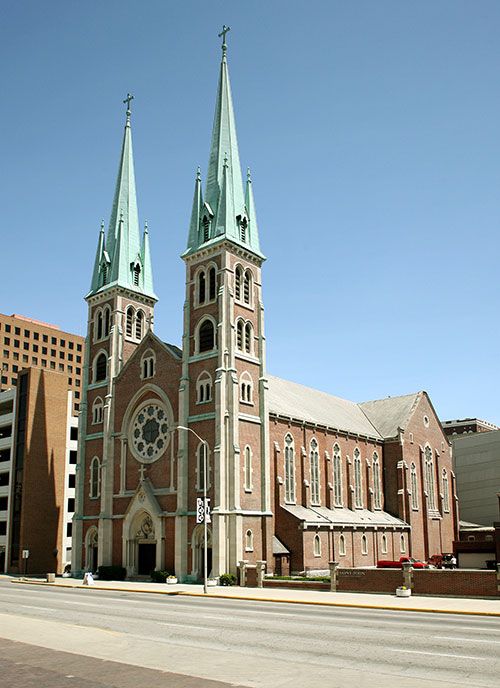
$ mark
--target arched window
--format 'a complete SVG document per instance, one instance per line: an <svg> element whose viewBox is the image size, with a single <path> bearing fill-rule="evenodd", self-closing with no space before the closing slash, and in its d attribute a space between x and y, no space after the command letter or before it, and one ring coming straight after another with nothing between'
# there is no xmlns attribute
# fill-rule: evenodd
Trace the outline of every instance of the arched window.
<svg viewBox="0 0 500 688"><path fill-rule="evenodd" d="M126 313L126 336L131 337L133 336L133 332L134 318L135 312L134 308L130 306L127 310Z"/></svg>
<svg viewBox="0 0 500 688"><path fill-rule="evenodd" d="M107 357L104 352L99 354L95 362L95 368L94 381L97 382L105 380L107 376Z"/></svg>
<svg viewBox="0 0 500 688"><path fill-rule="evenodd" d="M448 475L446 469L442 469L442 482L443 504L443 508L445 512L449 512L450 508L449 503L449 492Z"/></svg>
<svg viewBox="0 0 500 688"><path fill-rule="evenodd" d="M198 337L198 349L199 353L210 351L214 348L214 326L211 320L205 319L201 324L199 328Z"/></svg>
<svg viewBox="0 0 500 688"><path fill-rule="evenodd" d="M99 310L97 314L97 327L96 338L97 340L101 340L103 336L103 320L102 311Z"/></svg>
<svg viewBox="0 0 500 688"><path fill-rule="evenodd" d="M198 276L198 304L200 305L205 303L206 295L206 282L205 273L202 269Z"/></svg>
<svg viewBox="0 0 500 688"><path fill-rule="evenodd" d="M139 286L139 281L140 273L141 269L139 264L136 264L133 268L133 282L135 286Z"/></svg>
<svg viewBox="0 0 500 688"><path fill-rule="evenodd" d="M363 508L362 491L362 485L361 462L360 452L357 447L354 451L354 462L355 502L355 508Z"/></svg>
<svg viewBox="0 0 500 688"><path fill-rule="evenodd" d="M241 290L242 274L242 270L241 266L237 265L235 269L235 299L239 301L241 298Z"/></svg>
<svg viewBox="0 0 500 688"><path fill-rule="evenodd" d="M147 379L153 377L155 374L155 356L154 352L149 348L143 355L141 359L141 375L142 379Z"/></svg>
<svg viewBox="0 0 500 688"><path fill-rule="evenodd" d="M383 534L381 540L381 550L383 554L387 554L388 549L387 548L387 538L385 534Z"/></svg>
<svg viewBox="0 0 500 688"><path fill-rule="evenodd" d="M207 371L203 371L198 377L196 382L197 398L197 403L205 403L211 401L212 397L212 379L210 375Z"/></svg>
<svg viewBox="0 0 500 688"><path fill-rule="evenodd" d="M313 546L314 556L318 557L321 556L321 543L320 536L316 533L314 537Z"/></svg>
<svg viewBox="0 0 500 688"><path fill-rule="evenodd" d="M379 458L376 452L373 455L373 486L374 508L377 509L381 509L381 488L380 471Z"/></svg>
<svg viewBox="0 0 500 688"><path fill-rule="evenodd" d="M342 465L339 445L336 443L333 448L333 469L334 491L334 502L335 506L342 506L343 502L342 497Z"/></svg>
<svg viewBox="0 0 500 688"><path fill-rule="evenodd" d="M98 457L94 457L91 462L90 477L90 498L94 499L99 497L100 493L100 462Z"/></svg>
<svg viewBox="0 0 500 688"><path fill-rule="evenodd" d="M245 551L253 551L253 534L251 530L247 530L245 536Z"/></svg>
<svg viewBox="0 0 500 688"><path fill-rule="evenodd" d="M246 241L247 233L247 229L248 223L246 218L245 217L241 220L240 225L240 237L242 241Z"/></svg>
<svg viewBox="0 0 500 688"><path fill-rule="evenodd" d="M252 395L253 388L252 381L251 377L249 373L245 371L242 375L240 381L240 401L244 403L253 403L253 393Z"/></svg>
<svg viewBox="0 0 500 688"><path fill-rule="evenodd" d="M320 503L320 491L319 468L319 454L317 441L313 438L310 443L310 460L311 482L311 503L316 505Z"/></svg>
<svg viewBox="0 0 500 688"><path fill-rule="evenodd" d="M295 502L295 488L294 443L291 435L287 434L285 438L285 502Z"/></svg>
<svg viewBox="0 0 500 688"><path fill-rule="evenodd" d="M253 347L253 327L248 321L245 325L245 352L251 355Z"/></svg>
<svg viewBox="0 0 500 688"><path fill-rule="evenodd" d="M209 218L205 215L204 216L202 221L203 229L203 242L209 241L210 222Z"/></svg>
<svg viewBox="0 0 500 688"><path fill-rule="evenodd" d="M143 326L144 316L143 312L139 310L136 315L135 331L135 335L137 339L141 339L143 335Z"/></svg>
<svg viewBox="0 0 500 688"><path fill-rule="evenodd" d="M246 304L251 304L251 295L252 275L251 270L247 269L244 274L243 283L243 302Z"/></svg>
<svg viewBox="0 0 500 688"><path fill-rule="evenodd" d="M197 454L197 474L198 480L197 489L202 491L204 486L205 466L205 453L207 450L206 444L202 442L198 445ZM209 487L209 453L207 453L206 460L206 466L207 472L206 476L207 482L207 490Z"/></svg>
<svg viewBox="0 0 500 688"><path fill-rule="evenodd" d="M215 267L210 267L208 275L209 275L208 279L209 283L209 299L212 300L216 298L216 271Z"/></svg>
<svg viewBox="0 0 500 688"><path fill-rule="evenodd" d="M418 510L418 490L417 475L416 464L412 461L410 469L410 476L411 498L411 504L413 510Z"/></svg>
<svg viewBox="0 0 500 688"><path fill-rule="evenodd" d="M97 397L94 401L92 407L92 423L97 424L102 423L103 419L103 402L101 397Z"/></svg>
<svg viewBox="0 0 500 688"><path fill-rule="evenodd" d="M236 346L238 350L242 351L243 349L243 338L244 324L242 320L238 320L236 328Z"/></svg>
<svg viewBox="0 0 500 688"><path fill-rule="evenodd" d="M367 555L368 553L368 543L366 535L362 535L361 540L361 551L362 555Z"/></svg>
<svg viewBox="0 0 500 688"><path fill-rule="evenodd" d="M246 446L244 453L244 489L247 491L251 491L252 487L252 478L251 455L251 450L249 446Z"/></svg>
<svg viewBox="0 0 500 688"><path fill-rule="evenodd" d="M108 337L110 333L110 308L108 307L107 306L104 312L104 337Z"/></svg>
<svg viewBox="0 0 500 688"><path fill-rule="evenodd" d="M342 533L339 537L339 555L341 556L345 556L346 552L345 543L345 537Z"/></svg>
<svg viewBox="0 0 500 688"><path fill-rule="evenodd" d="M406 549L406 544L404 535L401 535L400 540L400 551L401 553L405 553Z"/></svg>
<svg viewBox="0 0 500 688"><path fill-rule="evenodd" d="M430 446L426 446L425 450L426 486L426 490L428 494L428 505L430 510L435 510L436 508L435 490L434 469L433 454L432 450Z"/></svg>
<svg viewBox="0 0 500 688"><path fill-rule="evenodd" d="M108 274L108 265L105 263L103 263L102 268L102 284L103 286L107 284Z"/></svg>

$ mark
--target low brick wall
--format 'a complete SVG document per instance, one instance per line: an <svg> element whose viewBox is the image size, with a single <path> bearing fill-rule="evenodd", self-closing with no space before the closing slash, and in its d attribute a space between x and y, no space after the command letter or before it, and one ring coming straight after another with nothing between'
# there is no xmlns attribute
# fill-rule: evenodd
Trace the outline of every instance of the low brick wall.
<svg viewBox="0 0 500 688"><path fill-rule="evenodd" d="M499 584L496 571L450 570L412 570L413 580L412 590L414 594L425 594L442 596L491 597L500 597ZM337 592L370 592L393 593L397 587L404 584L402 569L383 569L339 568L337 572ZM319 590L329 590L331 585L327 582L264 579L264 588L285 588Z"/></svg>

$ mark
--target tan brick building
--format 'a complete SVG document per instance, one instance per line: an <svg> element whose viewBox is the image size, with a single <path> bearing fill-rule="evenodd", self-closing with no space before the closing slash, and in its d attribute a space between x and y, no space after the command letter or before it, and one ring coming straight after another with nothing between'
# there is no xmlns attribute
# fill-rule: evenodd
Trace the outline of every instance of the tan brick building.
<svg viewBox="0 0 500 688"><path fill-rule="evenodd" d="M134 179L129 104L118 177L108 231L101 228L90 290L86 297L89 311L78 467L77 511L74 520L75 569L94 569L100 565L124 565L129 575L146 574L154 568L174 571L181 580L198 580L202 575L203 527L197 521L197 503L207 482L212 520L208 529L209 569L213 576L236 571L239 561L266 561L267 571L325 570L333 558L345 566L373 565L379 559L411 554L420 558L451 549L458 522L450 446L426 392L358 404L269 376L266 370L261 266L265 259L261 252L250 176L242 182L226 55L224 43L205 193L197 173L187 248L182 257L187 267L182 349L162 342L153 332L155 304L147 228L140 238ZM204 472L205 449L208 467Z"/></svg>

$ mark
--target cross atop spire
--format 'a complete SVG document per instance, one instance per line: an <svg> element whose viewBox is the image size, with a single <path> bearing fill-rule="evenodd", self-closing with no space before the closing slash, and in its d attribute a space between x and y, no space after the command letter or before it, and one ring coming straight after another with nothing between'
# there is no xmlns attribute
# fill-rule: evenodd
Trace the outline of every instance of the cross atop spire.
<svg viewBox="0 0 500 688"><path fill-rule="evenodd" d="M126 113L127 119L127 123L131 122L130 121L131 110L130 109L130 103L134 98L134 96L129 93L128 92L127 97L127 98L123 100L123 104L127 103L127 109Z"/></svg>
<svg viewBox="0 0 500 688"><path fill-rule="evenodd" d="M226 27L226 25L223 25L223 27L222 32L218 34L218 36L223 38L222 48L223 54L223 58L227 57L226 56L227 47L226 40L226 35L229 30L230 32L230 27Z"/></svg>

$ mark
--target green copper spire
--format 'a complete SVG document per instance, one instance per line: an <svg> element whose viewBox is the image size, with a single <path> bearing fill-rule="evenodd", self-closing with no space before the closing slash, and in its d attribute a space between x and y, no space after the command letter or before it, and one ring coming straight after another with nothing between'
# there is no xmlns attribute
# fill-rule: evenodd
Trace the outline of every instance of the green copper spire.
<svg viewBox="0 0 500 688"><path fill-rule="evenodd" d="M203 198L200 171L200 167L198 167L196 180L191 217L188 240L188 248L195 247L198 245L198 235L200 230L200 226L202 214Z"/></svg>
<svg viewBox="0 0 500 688"><path fill-rule="evenodd" d="M210 152L204 203L201 199L201 189L196 188L188 240L188 246L182 257L187 256L204 244L226 238L245 246L263 258L260 252L254 208L255 231L249 231L250 223L243 187L227 59L226 33L231 29L225 26L219 36L223 38L222 55Z"/></svg>
<svg viewBox="0 0 500 688"><path fill-rule="evenodd" d="M95 267L90 291L87 296L110 286L119 285L145 294L156 299L153 288L148 238L141 244L139 229L130 120L130 102L134 97L129 94L123 102L127 103L126 120L120 162L106 241L104 250L99 244ZM143 263L147 252L148 263Z"/></svg>

